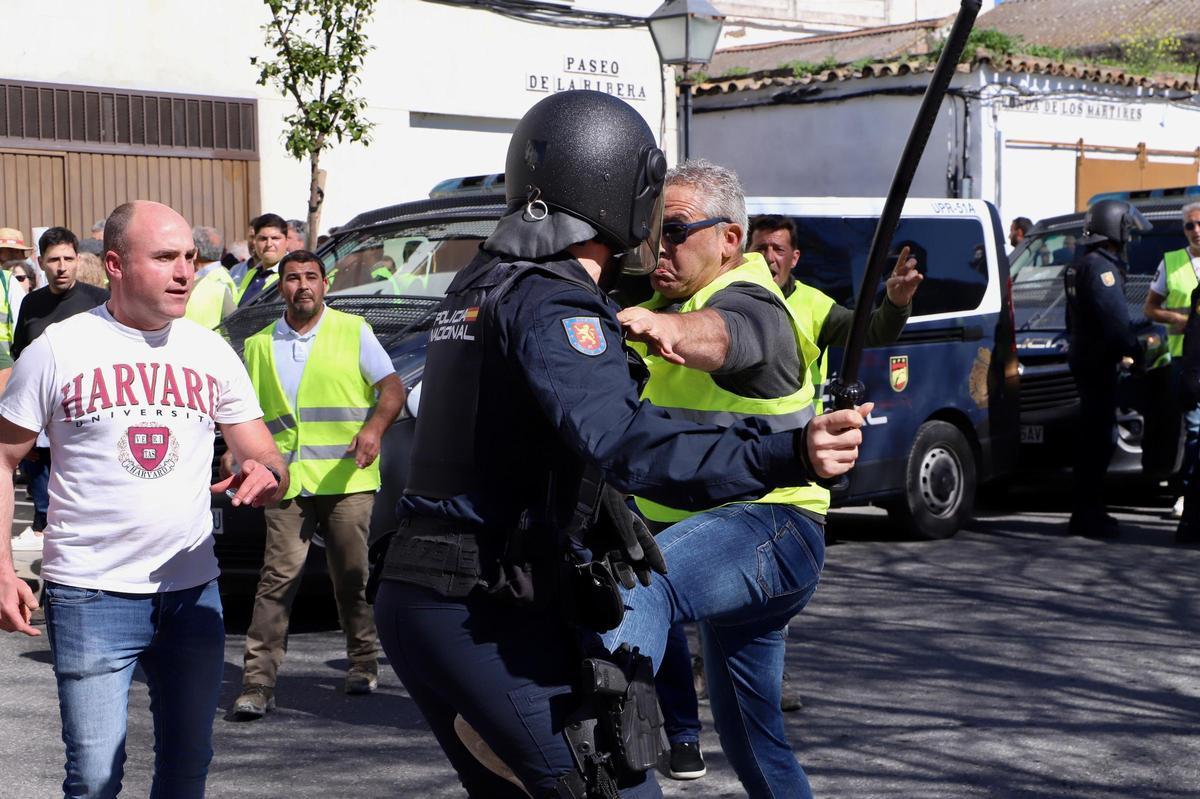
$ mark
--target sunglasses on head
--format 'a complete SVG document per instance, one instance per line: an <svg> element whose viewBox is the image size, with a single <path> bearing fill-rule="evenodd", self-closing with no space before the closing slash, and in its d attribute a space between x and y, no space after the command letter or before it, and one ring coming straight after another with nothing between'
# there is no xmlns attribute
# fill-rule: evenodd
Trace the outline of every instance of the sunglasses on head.
<svg viewBox="0 0 1200 799"><path fill-rule="evenodd" d="M677 222L665 222L662 226L662 237L676 246L683 244L691 234L719 224L732 222L731 218L723 217L713 217L689 223Z"/></svg>
<svg viewBox="0 0 1200 799"><path fill-rule="evenodd" d="M1188 221L1184 223L1184 227L1186 231L1191 231L1197 227L1200 226L1200 222L1196 221Z"/></svg>

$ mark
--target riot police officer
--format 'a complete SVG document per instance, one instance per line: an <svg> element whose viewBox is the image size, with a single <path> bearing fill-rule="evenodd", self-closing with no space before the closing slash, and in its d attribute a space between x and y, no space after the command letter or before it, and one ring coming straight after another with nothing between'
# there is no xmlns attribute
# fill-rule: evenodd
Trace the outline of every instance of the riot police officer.
<svg viewBox="0 0 1200 799"><path fill-rule="evenodd" d="M1101 487L1115 447L1115 424L1119 368L1130 364L1141 349L1132 328L1125 293L1125 247L1135 235L1151 228L1143 216L1125 201L1103 200L1090 207L1084 219L1083 237L1079 242L1079 254L1064 272L1069 343L1069 365L1079 393L1081 405L1073 477L1073 504L1069 527L1071 534L1110 538L1118 533L1117 521L1107 513L1101 501Z"/></svg>
<svg viewBox="0 0 1200 799"><path fill-rule="evenodd" d="M596 637L580 631L615 627L623 612L617 580L632 588L631 569L648 584L650 568L666 570L644 526L637 526L617 491L695 510L841 474L856 460L863 416L854 410L825 415L798 430L777 431L753 417L727 428L678 421L641 400L615 311L604 291L643 243L648 268L657 262L656 230L666 163L648 126L630 106L604 93L579 91L552 95L532 107L514 131L506 161L508 211L472 263L456 276L432 324L408 486L398 506L399 529L388 548L376 601L376 620L384 650L472 797L523 797L518 788L484 768L456 733L456 717L467 723L533 797L658 796L649 759L624 746L598 752L614 739L582 713L581 661ZM593 669L589 687L637 699L632 713L606 713L606 724L657 717L647 659L620 661L640 694ZM657 730L641 737L657 747ZM578 738L595 728L595 741Z"/></svg>

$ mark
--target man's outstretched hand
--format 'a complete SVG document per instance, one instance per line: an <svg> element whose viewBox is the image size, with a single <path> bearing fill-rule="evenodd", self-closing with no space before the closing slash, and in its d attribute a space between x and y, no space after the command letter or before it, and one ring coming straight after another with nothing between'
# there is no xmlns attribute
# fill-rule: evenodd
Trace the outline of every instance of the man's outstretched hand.
<svg viewBox="0 0 1200 799"><path fill-rule="evenodd" d="M248 505L254 507L262 507L279 501L281 485L271 470L264 465L252 459L248 459L242 463L239 471L212 485L209 490L214 494L226 493L230 490L235 491L230 500L234 506Z"/></svg>
<svg viewBox="0 0 1200 799"><path fill-rule="evenodd" d="M807 426L805 432L805 444L808 464L818 479L827 480L847 474L855 465L862 440L861 428L865 425L867 416L873 411L874 403L869 402L850 410L841 410L817 416Z"/></svg>

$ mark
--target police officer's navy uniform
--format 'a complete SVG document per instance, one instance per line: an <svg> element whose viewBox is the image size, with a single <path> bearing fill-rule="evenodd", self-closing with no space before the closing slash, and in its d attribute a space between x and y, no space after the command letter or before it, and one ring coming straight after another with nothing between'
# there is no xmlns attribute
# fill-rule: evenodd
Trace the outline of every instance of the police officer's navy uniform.
<svg viewBox="0 0 1200 799"><path fill-rule="evenodd" d="M1081 408L1075 452L1072 533L1103 536L1115 534L1115 523L1105 512L1100 489L1115 447L1115 427L1119 363L1123 357L1137 355L1140 348L1131 326L1125 291L1125 263L1119 256L1101 246L1093 245L1082 252L1063 274L1067 300L1067 324L1069 339L1069 365L1079 393Z"/></svg>
<svg viewBox="0 0 1200 799"><path fill-rule="evenodd" d="M595 237L594 227L557 212L536 224L519 211L506 217L473 263L456 278L432 329L409 489L399 506L401 530L389 550L375 613L382 642L402 681L422 710L471 796L515 796L512 786L481 768L453 732L454 714L461 714L517 775L533 796L553 796L560 777L573 768L570 753L560 734L579 664L578 633L563 619L551 586L545 602L545 580L564 545L558 533L569 525L584 465L595 467L617 489L675 507L695 509L755 498L778 486L804 485L810 477L797 458L793 432L772 433L756 418L726 428L676 421L639 398L623 346L617 310L578 262L564 253L566 246ZM622 796L658 796L653 778ZM513 558L513 529L526 530L521 558ZM529 570L538 601L522 604Z"/></svg>

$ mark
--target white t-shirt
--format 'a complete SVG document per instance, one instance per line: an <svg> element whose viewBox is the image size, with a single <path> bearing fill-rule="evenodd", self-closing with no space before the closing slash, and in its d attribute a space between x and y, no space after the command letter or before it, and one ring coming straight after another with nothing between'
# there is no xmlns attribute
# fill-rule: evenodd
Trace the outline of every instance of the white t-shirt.
<svg viewBox="0 0 1200 799"><path fill-rule="evenodd" d="M216 578L219 570L213 551L210 487L215 423L240 423L263 416L243 364L221 336L183 318L160 330L145 332L121 325L101 306L52 325L25 349L0 400L0 415L28 431L46 428L51 448L48 525L44 541L42 575L47 580L78 587L142 594L191 588Z"/></svg>

